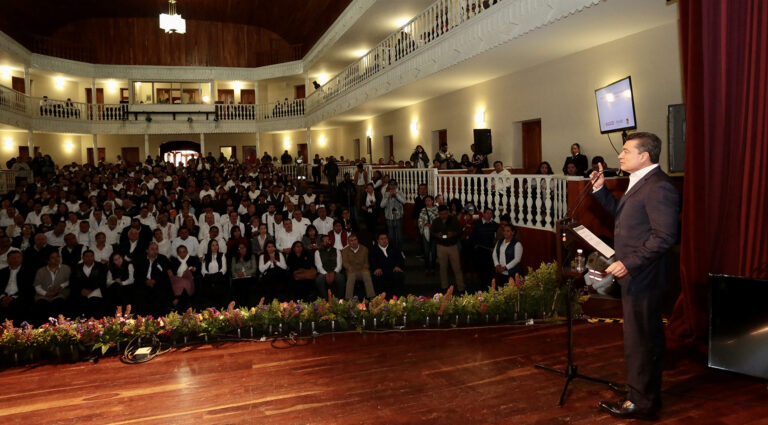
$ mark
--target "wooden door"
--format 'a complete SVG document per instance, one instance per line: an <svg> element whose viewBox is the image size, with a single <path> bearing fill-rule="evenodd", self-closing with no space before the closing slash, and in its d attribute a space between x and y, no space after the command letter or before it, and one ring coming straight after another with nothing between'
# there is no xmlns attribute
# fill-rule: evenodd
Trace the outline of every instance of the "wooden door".
<svg viewBox="0 0 768 425"><path fill-rule="evenodd" d="M24 78L16 77L12 77L12 89L16 91L21 93L25 93L25 87Z"/></svg>
<svg viewBox="0 0 768 425"><path fill-rule="evenodd" d="M102 88L97 88L96 91L96 103L99 104L104 104L104 89ZM86 93L86 102L89 104L93 103L92 102L92 93L91 88L87 88L85 89Z"/></svg>
<svg viewBox="0 0 768 425"><path fill-rule="evenodd" d="M241 92L241 104L255 104L256 102L255 89L242 89Z"/></svg>
<svg viewBox="0 0 768 425"><path fill-rule="evenodd" d="M541 143L541 119L526 121L522 123L522 139L523 167L526 173L536 173L542 158Z"/></svg>
<svg viewBox="0 0 768 425"><path fill-rule="evenodd" d="M438 131L438 147L449 144L448 143L447 136L447 129L443 129Z"/></svg>
<svg viewBox="0 0 768 425"><path fill-rule="evenodd" d="M87 160L88 164L93 165L94 165L94 160L93 149L94 148L91 147L87 148ZM106 157L105 148L103 147L99 147L97 153L98 157L98 161L105 161Z"/></svg>
<svg viewBox="0 0 768 425"><path fill-rule="evenodd" d="M360 144L360 139L358 138L353 140L354 152L354 158L357 160L361 159L360 158L361 149Z"/></svg>
<svg viewBox="0 0 768 425"><path fill-rule="evenodd" d="M388 149L389 155L386 159L388 162L390 158L394 156L394 148L393 135L389 135L384 137L385 146L388 146Z"/></svg>
<svg viewBox="0 0 768 425"><path fill-rule="evenodd" d="M254 164L259 154L258 150L256 146L243 146L243 158L245 163L250 164Z"/></svg>
<svg viewBox="0 0 768 425"><path fill-rule="evenodd" d="M304 161L303 162L304 164L308 163L308 157L307 159L308 153L308 145L305 143L300 143L298 144L297 145L298 155L302 156Z"/></svg>
<svg viewBox="0 0 768 425"><path fill-rule="evenodd" d="M122 157L126 162L128 166L132 166L140 161L139 151L139 147L122 147L121 150Z"/></svg>
<svg viewBox="0 0 768 425"><path fill-rule="evenodd" d="M224 104L234 104L234 90L232 89L219 89L218 92L218 101L222 102Z"/></svg>
<svg viewBox="0 0 768 425"><path fill-rule="evenodd" d="M302 99L306 97L306 88L304 84L295 86L295 99Z"/></svg>

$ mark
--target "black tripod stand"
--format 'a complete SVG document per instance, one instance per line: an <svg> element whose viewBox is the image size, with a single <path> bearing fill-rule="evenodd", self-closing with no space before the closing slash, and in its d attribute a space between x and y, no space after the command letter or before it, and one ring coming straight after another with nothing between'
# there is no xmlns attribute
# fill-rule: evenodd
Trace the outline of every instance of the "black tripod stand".
<svg viewBox="0 0 768 425"><path fill-rule="evenodd" d="M568 339L567 363L564 369L559 369L535 363L535 367L541 369L560 374L567 378L558 402L559 407L563 406L566 393L569 385L571 381L578 378L607 385L614 384L610 381L579 374L578 367L573 360L573 348L574 344L573 333L573 315L571 303L572 301L572 284L575 278L581 277L581 273L572 269L563 267L564 250L566 242L566 231L571 229L577 225L574 220L568 219L558 220L557 227L557 233L562 235L562 240L558 245L557 254L559 269L558 273L560 278L561 286L565 285L566 301L566 312Z"/></svg>

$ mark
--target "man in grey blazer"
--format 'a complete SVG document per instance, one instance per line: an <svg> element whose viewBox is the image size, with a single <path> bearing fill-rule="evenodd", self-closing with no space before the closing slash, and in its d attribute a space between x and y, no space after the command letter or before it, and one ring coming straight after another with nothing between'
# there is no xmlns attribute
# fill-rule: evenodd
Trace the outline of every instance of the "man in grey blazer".
<svg viewBox="0 0 768 425"><path fill-rule="evenodd" d="M605 209L615 216L614 239L616 261L606 270L617 278L621 288L624 321L623 325L627 379L626 397L618 402L601 402L598 407L614 416L623 418L654 419L661 406L662 357L665 343L661 311L661 297L666 285L666 254L677 239L679 202L679 195L668 176L660 169L658 164L662 141L653 133L634 133L629 135L619 157L622 171L631 173L629 185L621 200L617 200L605 187L602 166L590 175L594 182L593 195Z"/></svg>

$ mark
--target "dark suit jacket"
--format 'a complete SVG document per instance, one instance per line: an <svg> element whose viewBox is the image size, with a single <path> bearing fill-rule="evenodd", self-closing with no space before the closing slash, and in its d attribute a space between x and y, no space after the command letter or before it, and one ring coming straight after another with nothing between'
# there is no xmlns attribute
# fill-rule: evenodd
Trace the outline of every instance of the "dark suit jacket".
<svg viewBox="0 0 768 425"><path fill-rule="evenodd" d="M404 260L399 250L395 249L391 243L386 247L387 255L386 257L377 243L369 249L370 255L370 270L373 271L377 269L381 269L385 272L391 272L396 266L404 270Z"/></svg>
<svg viewBox="0 0 768 425"><path fill-rule="evenodd" d="M25 302L31 302L34 298L35 291L33 286L34 274L35 270L30 272L31 269L22 264L16 278L18 290L18 299L19 299ZM0 294L4 293L6 289L10 275L10 267L6 267L0 270Z"/></svg>
<svg viewBox="0 0 768 425"><path fill-rule="evenodd" d="M158 283L163 285L170 284L169 278L167 272L169 268L169 260L161 254L158 254L158 256L152 264L152 269L149 276ZM134 277L136 285L145 285L147 280L148 271L150 264L149 259L144 255L134 262Z"/></svg>
<svg viewBox="0 0 768 425"><path fill-rule="evenodd" d="M72 269L72 275L71 279L72 291L73 296L77 298L81 297L80 293L82 289L92 290L101 289L103 297L106 297L106 283L107 267L103 264L99 262L95 262L92 268L89 276L86 276L83 270L84 264L76 264Z"/></svg>
<svg viewBox="0 0 768 425"><path fill-rule="evenodd" d="M35 271L47 264L49 254L57 248L49 245L46 245L39 251L32 246L26 249L23 253L23 259L24 265L30 269Z"/></svg>
<svg viewBox="0 0 768 425"><path fill-rule="evenodd" d="M131 261L135 261L146 256L146 250L148 246L149 239L145 239L140 237L137 241L136 246L132 252L130 249L130 241L126 239L126 240L120 242L117 247L117 252L121 253L124 257L128 257Z"/></svg>
<svg viewBox="0 0 768 425"><path fill-rule="evenodd" d="M616 259L622 262L630 274L618 280L624 286L631 295L649 290L660 289L665 281L666 275L665 254L677 239L679 200L679 195L668 176L660 168L656 168L643 177L618 200L604 187L592 194L606 210L615 216L614 239Z"/></svg>
<svg viewBox="0 0 768 425"><path fill-rule="evenodd" d="M588 170L589 166L587 157L580 153L574 157L575 156L568 156L565 161L562 169L563 173L567 175L567 167L569 163L574 163L577 169L577 175L582 176Z"/></svg>

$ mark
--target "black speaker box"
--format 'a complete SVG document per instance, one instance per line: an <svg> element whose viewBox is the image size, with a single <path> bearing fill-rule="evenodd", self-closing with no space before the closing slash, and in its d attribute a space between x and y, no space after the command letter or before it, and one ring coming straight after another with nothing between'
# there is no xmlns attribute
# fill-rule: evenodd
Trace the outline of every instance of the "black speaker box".
<svg viewBox="0 0 768 425"><path fill-rule="evenodd" d="M482 155L487 155L492 153L491 129L474 129L474 138L475 152Z"/></svg>

